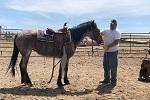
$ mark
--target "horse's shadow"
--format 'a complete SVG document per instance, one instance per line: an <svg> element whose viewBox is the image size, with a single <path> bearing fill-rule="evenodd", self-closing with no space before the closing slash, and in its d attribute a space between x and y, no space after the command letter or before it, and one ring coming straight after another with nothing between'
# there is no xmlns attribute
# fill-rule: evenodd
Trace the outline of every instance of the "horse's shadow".
<svg viewBox="0 0 150 100"><path fill-rule="evenodd" d="M63 94L64 95L69 95L74 96L74 95L78 96L88 94L92 92L92 90L85 89L84 91L67 91L63 88L65 87L53 88L42 88L44 89L38 88L32 88L28 87L16 86L18 87L8 88L2 88L0 89L0 93L4 94L8 94L21 95L25 95L40 96L55 97L55 96Z"/></svg>
<svg viewBox="0 0 150 100"><path fill-rule="evenodd" d="M0 88L0 93L3 94L8 94L21 95L25 95L40 96L55 97L58 95L66 95L75 96L73 95L77 96L84 95L91 93L96 90L96 92L97 90L99 95L110 93L111 93L112 89L113 91L114 86L103 84L99 84L101 85L98 85L96 89L92 90L93 89L86 89L82 91L75 91L65 90L65 88L64 87L52 88L37 88L31 87L19 86L11 88Z"/></svg>
<svg viewBox="0 0 150 100"><path fill-rule="evenodd" d="M101 95L103 94L107 94L112 93L112 89L113 90L115 86L110 84L102 84L98 85L99 86L95 89L99 92L97 93Z"/></svg>

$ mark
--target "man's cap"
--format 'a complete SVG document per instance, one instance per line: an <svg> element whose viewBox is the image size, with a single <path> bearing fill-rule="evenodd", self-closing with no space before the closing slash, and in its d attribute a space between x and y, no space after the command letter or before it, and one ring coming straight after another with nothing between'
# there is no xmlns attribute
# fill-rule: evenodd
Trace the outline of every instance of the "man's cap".
<svg viewBox="0 0 150 100"><path fill-rule="evenodd" d="M111 22L111 24L117 24L117 21L114 19L112 19Z"/></svg>

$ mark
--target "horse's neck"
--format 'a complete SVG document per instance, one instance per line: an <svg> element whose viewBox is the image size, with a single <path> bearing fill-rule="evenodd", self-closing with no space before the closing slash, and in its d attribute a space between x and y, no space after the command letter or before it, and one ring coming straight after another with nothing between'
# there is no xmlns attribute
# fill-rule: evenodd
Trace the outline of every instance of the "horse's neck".
<svg viewBox="0 0 150 100"><path fill-rule="evenodd" d="M77 45L81 42L79 41L83 41L82 40L85 36L85 32L87 31L82 31L70 30L71 32L71 36L72 40L76 46Z"/></svg>

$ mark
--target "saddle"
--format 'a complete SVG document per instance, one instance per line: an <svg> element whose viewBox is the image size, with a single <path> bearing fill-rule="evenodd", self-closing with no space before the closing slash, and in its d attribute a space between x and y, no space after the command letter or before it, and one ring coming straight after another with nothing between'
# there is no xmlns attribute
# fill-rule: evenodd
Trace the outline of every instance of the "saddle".
<svg viewBox="0 0 150 100"><path fill-rule="evenodd" d="M51 35L47 35L46 32L47 31L39 30L37 32L37 39L38 41L47 42L53 42L53 36Z"/></svg>
<svg viewBox="0 0 150 100"><path fill-rule="evenodd" d="M57 33L61 34L68 33L68 28L64 27L65 28L59 29Z"/></svg>
<svg viewBox="0 0 150 100"><path fill-rule="evenodd" d="M38 30L38 34L37 37L39 41L53 42L54 42L54 35L59 34L65 34L69 33L69 31L67 27L66 26L67 23L65 23L63 27L63 28L57 30L59 31L54 31L53 29L49 28L47 28L45 32L40 30Z"/></svg>

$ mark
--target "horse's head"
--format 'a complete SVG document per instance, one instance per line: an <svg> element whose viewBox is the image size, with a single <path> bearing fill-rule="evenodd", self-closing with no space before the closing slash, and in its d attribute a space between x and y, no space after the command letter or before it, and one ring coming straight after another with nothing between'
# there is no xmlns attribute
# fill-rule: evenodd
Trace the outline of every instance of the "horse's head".
<svg viewBox="0 0 150 100"><path fill-rule="evenodd" d="M98 44L102 43L102 35L101 37L100 32L98 28L97 27L96 23L93 21L87 21L89 22L85 22L80 24L75 27L68 29L70 30L72 39L75 44L79 44L82 40L83 38L87 36L92 39L96 41Z"/></svg>
<svg viewBox="0 0 150 100"><path fill-rule="evenodd" d="M102 37L100 34L100 30L98 29L97 25L94 21L94 20L90 22L90 27L88 31L87 32L87 36L94 40L95 41L99 44L101 44L103 42Z"/></svg>

